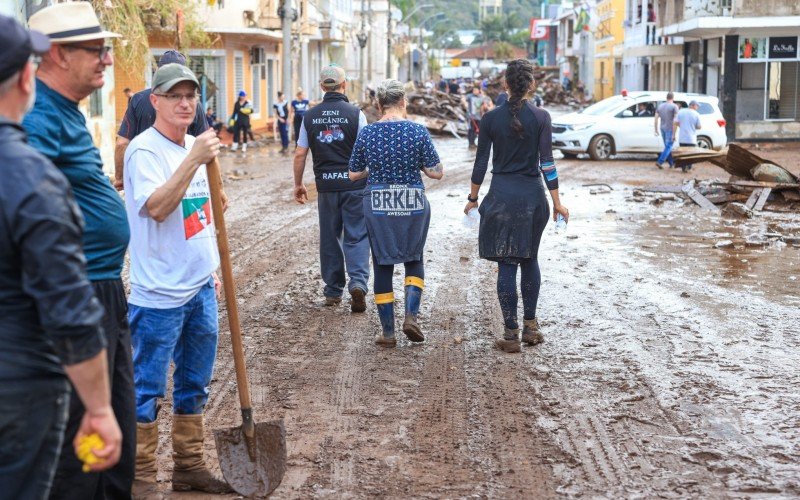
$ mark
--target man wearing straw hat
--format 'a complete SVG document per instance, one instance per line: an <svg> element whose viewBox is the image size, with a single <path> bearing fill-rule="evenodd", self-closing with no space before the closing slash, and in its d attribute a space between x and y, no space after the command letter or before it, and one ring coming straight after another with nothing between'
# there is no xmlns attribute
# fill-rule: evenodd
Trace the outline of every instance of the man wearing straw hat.
<svg viewBox="0 0 800 500"><path fill-rule="evenodd" d="M101 473L85 474L70 446L85 412L80 399L73 394L70 400L69 417L62 451L50 498L86 498L101 497L124 498L130 495L135 463L135 412L133 374L125 293L120 274L129 239L129 232L124 204L104 173L100 154L93 141L78 103L105 84L104 72L114 61L105 41L120 35L104 31L90 2L70 2L50 6L34 14L29 21L30 28L46 34L53 45L43 57L37 74L35 106L23 123L31 145L55 164L67 178L84 219L83 247L88 267L88 277L105 312L101 325L105 335L111 384L112 408L117 417L122 434L122 454L117 466Z"/></svg>
<svg viewBox="0 0 800 500"><path fill-rule="evenodd" d="M86 275L86 263L81 247L81 218L66 178L51 162L25 143L25 134L19 123L34 102L36 57L49 51L50 43L45 35L25 29L13 19L0 15L0 117L0 232L0 297L0 458L0 498L46 498L56 469L66 426L70 378L88 409L80 429L80 437L97 432L105 443L104 462L92 467L95 471L113 466L118 458L122 437L112 412L103 332L100 325L104 312Z"/></svg>
<svg viewBox="0 0 800 500"><path fill-rule="evenodd" d="M124 190L131 233L129 318L132 334L136 392L137 454L136 486L145 489L140 483L156 483L156 450L158 442L158 415L161 399L165 396L170 363L174 361L172 439L174 467L172 478L173 491L197 490L213 493L232 492L225 480L207 468L204 459L204 430L203 415L213 371L218 339L218 305L215 291L221 286L214 272L219 265L206 164L218 155L220 144L214 130L208 130L195 138L186 132L195 117L199 83L190 68L177 64L166 64L154 74L151 102L156 112L155 123L131 141L124 158Z"/></svg>

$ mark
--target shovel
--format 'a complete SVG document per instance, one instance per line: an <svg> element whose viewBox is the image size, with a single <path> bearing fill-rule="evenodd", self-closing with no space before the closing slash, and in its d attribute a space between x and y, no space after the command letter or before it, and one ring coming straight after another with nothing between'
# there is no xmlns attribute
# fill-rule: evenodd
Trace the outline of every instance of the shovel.
<svg viewBox="0 0 800 500"><path fill-rule="evenodd" d="M251 399L242 341L235 288L221 197L222 187L221 171L216 158L207 164L207 173L209 182L214 221L217 233L217 240L221 264L222 278L227 309L242 418L242 427L213 430L221 470L226 480L237 493L249 498L264 498L276 489L283 477L286 466L286 446L283 420L258 423L253 422Z"/></svg>

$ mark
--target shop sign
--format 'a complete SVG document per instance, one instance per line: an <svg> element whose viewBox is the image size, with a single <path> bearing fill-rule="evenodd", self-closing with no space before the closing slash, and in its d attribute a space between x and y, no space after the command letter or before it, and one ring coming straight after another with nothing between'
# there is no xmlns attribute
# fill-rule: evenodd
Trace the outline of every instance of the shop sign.
<svg viewBox="0 0 800 500"><path fill-rule="evenodd" d="M549 37L549 26L544 24L545 20L533 18L530 21L530 40L547 40Z"/></svg>
<svg viewBox="0 0 800 500"><path fill-rule="evenodd" d="M793 59L797 58L797 47L798 37L769 37L769 59Z"/></svg>

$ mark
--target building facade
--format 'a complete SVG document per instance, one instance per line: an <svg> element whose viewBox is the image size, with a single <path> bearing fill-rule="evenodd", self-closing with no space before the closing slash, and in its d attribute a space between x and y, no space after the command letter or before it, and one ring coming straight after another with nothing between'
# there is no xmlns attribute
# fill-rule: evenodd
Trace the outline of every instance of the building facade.
<svg viewBox="0 0 800 500"><path fill-rule="evenodd" d="M601 100L615 94L619 93L620 89L619 85L622 72L622 63L624 32L623 23L625 16L625 0L601 0L596 7L596 14L597 20L594 32L595 44L594 55L594 96L595 100Z"/></svg>
<svg viewBox="0 0 800 500"><path fill-rule="evenodd" d="M661 1L658 8L665 13L663 22L659 24L659 35L682 37L685 41L682 52L681 90L699 92L718 96L726 123L726 129L729 140L800 139L800 52L797 45L800 40L800 3L786 0L723 0L712 2L686 0L682 2Z"/></svg>

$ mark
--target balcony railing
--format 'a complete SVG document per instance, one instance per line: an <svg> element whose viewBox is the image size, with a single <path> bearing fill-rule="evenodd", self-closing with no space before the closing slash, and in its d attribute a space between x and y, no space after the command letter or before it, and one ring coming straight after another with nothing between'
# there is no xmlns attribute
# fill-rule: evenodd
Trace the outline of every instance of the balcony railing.
<svg viewBox="0 0 800 500"><path fill-rule="evenodd" d="M658 36L657 24L653 22L640 23L630 26L626 25L625 30L625 36L624 45L627 47L635 47L657 45L668 45L673 44L671 37Z"/></svg>

